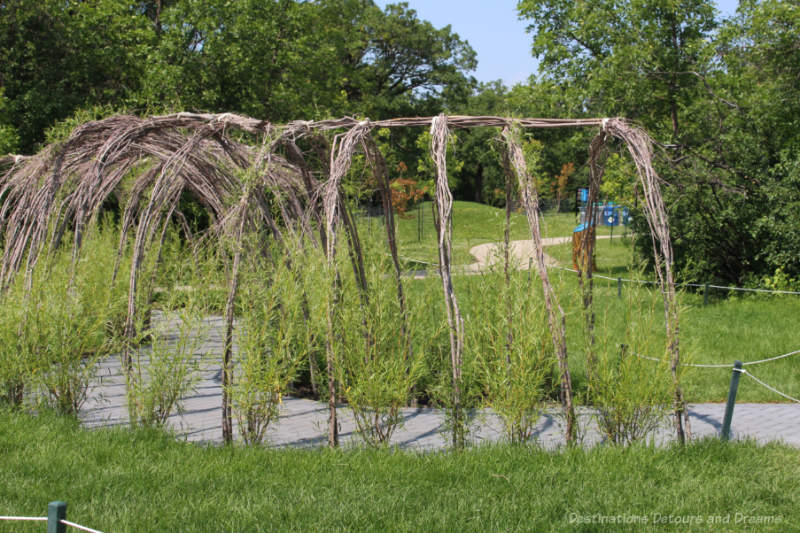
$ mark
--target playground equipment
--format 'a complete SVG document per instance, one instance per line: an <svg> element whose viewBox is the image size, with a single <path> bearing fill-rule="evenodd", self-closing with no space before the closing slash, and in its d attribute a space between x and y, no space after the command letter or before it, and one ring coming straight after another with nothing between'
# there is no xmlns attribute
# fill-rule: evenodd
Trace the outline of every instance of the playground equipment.
<svg viewBox="0 0 800 533"><path fill-rule="evenodd" d="M573 231L573 249L572 256L574 270L588 271L589 259L581 244L587 236L591 241L592 256L591 261L591 271L595 272L596 268L594 253L596 241L596 227L601 226L611 227L611 236L613 240L613 227L621 225L628 227L632 219L628 207L611 202L595 202L592 210L593 218L588 212L588 205L589 188L578 188L577 197L581 204L578 209L580 223Z"/></svg>

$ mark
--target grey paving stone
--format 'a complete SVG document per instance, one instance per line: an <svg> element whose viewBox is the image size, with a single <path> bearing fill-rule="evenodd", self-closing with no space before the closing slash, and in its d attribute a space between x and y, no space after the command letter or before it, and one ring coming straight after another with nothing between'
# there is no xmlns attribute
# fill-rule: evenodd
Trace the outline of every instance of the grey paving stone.
<svg viewBox="0 0 800 533"><path fill-rule="evenodd" d="M204 443L220 443L222 439L221 420L221 387L218 368L222 342L223 321L221 317L208 317L202 325L206 336L198 351L203 365L195 392L183 399L182 412L171 416L168 425L178 439ZM753 438L762 443L781 441L800 448L800 404L738 404L735 408L732 427L733 438ZM306 399L285 397L278 420L267 430L268 445L279 447L291 446L309 447L326 445L327 404ZM97 375L90 388L89 398L79 416L86 427L128 425L124 378L118 357L111 357L97 364ZM426 450L446 448L449 443L444 414L441 410L429 408L407 408L402 410L403 423L393 436L391 444L405 449ZM724 412L724 404L692 404L689 410L694 439L719 435ZM480 410L472 413L474 426L470 441L474 444L497 442L503 440L502 423L498 416L490 411ZM535 430L534 440L547 450L563 446L563 428L558 410L544 412ZM343 446L356 446L360 443L352 413L347 407L338 409L341 439ZM590 409L579 409L584 445L590 446L603 442ZM673 430L667 422L653 437L655 444L663 444L672 439Z"/></svg>

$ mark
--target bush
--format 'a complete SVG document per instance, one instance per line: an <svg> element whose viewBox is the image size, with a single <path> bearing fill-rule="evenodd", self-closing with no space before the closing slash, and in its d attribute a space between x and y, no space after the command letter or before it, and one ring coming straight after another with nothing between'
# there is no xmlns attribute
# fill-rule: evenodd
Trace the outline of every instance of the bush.
<svg viewBox="0 0 800 533"><path fill-rule="evenodd" d="M40 257L34 272L30 291L26 290L23 273L19 275L14 284L4 296L0 335L2 339L0 381L4 382L5 398L13 404L21 403L24 389L29 389L35 403L42 403L63 413L75 415L86 400L89 384L94 375L97 361L111 353L114 345L109 334L109 325L122 300L119 284L113 287L110 281L116 250L113 232L96 229L87 232L78 262L73 263L71 249Z"/></svg>
<svg viewBox="0 0 800 533"><path fill-rule="evenodd" d="M239 291L240 305L238 328L238 356L231 393L232 409L244 441L248 444L262 443L269 424L278 418L280 404L291 383L306 360L312 344L312 333L305 315L304 293L299 278L303 270L303 263L298 256L291 263L277 251L268 259L252 260L242 274Z"/></svg>
<svg viewBox="0 0 800 533"><path fill-rule="evenodd" d="M127 396L130 422L132 426L163 427L172 413L182 413L182 399L194 390L198 382L203 357L196 354L203 341L202 323L195 309L188 307L180 311L169 311L154 317L154 325L148 327L140 320L137 329L139 336L131 354L131 372L127 374ZM150 346L143 343L147 338L151 341Z"/></svg>
<svg viewBox="0 0 800 533"><path fill-rule="evenodd" d="M421 350L413 350L411 340L414 334L414 322L410 315L404 320L393 281L386 273L390 271L388 258L384 255L367 256L368 279L371 283L369 292L363 296L349 277L344 283L337 320L336 367L337 378L342 388L342 393L353 413L358 431L365 443L371 446L386 445L402 422L402 408L408 405L414 388L422 372L422 362L424 355Z"/></svg>
<svg viewBox="0 0 800 533"><path fill-rule="evenodd" d="M482 384L484 405L493 409L502 420L506 436L511 443L522 443L530 441L552 384L553 349L540 284L534 286L524 278L528 273L514 271L507 285L501 272L491 272L481 277L478 289L482 306L478 315L468 322L467 351L477 363Z"/></svg>
<svg viewBox="0 0 800 533"><path fill-rule="evenodd" d="M625 330L623 339L612 339L602 333L613 330L602 324L596 330L598 337L595 348L596 362L588 376L589 400L596 408L599 429L608 441L615 444L629 444L643 439L652 432L665 420L670 406L673 387L668 350L654 341L652 331L658 327L656 298L636 299L636 291L627 291L628 296L624 311ZM640 302L644 301L654 302L648 307ZM655 361L643 357L652 357L659 360Z"/></svg>

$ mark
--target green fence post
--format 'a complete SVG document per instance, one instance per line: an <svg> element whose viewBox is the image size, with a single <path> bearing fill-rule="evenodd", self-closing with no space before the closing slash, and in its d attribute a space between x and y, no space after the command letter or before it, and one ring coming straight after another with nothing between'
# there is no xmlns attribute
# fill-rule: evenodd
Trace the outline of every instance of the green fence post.
<svg viewBox="0 0 800 533"><path fill-rule="evenodd" d="M704 285L704 306L707 306L708 304L708 294L709 284L706 282Z"/></svg>
<svg viewBox="0 0 800 533"><path fill-rule="evenodd" d="M49 502L48 508L47 533L66 533L66 525L60 522L66 518L67 503L59 501Z"/></svg>
<svg viewBox="0 0 800 533"><path fill-rule="evenodd" d="M621 298L622 290L622 281L621 277L618 277L617 280L617 289L618 297Z"/></svg>
<svg viewBox="0 0 800 533"><path fill-rule="evenodd" d="M742 362L737 360L734 364L728 396L725 410L723 423L721 431L721 438L726 441L730 440L730 432L735 402L740 378L742 372Z"/></svg>

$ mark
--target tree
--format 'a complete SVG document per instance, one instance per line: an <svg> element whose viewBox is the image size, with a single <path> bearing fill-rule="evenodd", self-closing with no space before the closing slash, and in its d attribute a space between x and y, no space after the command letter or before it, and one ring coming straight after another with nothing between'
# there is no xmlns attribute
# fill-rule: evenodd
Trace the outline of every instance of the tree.
<svg viewBox="0 0 800 533"><path fill-rule="evenodd" d="M800 39L797 2L743 0L736 17L721 24L715 21L713 3L699 0L641 0L582 2L555 0L523 0L518 4L521 16L532 20L533 52L542 58L542 74L535 84L557 86L566 104L560 115L626 116L642 123L661 144L659 173L665 181L664 195L667 202L677 265L688 278L739 284L774 272L777 267L800 273L794 241L785 229L797 220L792 210L798 197L792 187L793 161L797 161L800 99L796 88L800 61L796 44ZM625 167L625 153L610 161L612 171ZM650 239L643 233L637 248L647 257Z"/></svg>
<svg viewBox="0 0 800 533"><path fill-rule="evenodd" d="M80 107L97 104L123 104L130 93L138 87L142 66L146 63L147 47L152 35L143 18L132 16L130 4L117 0L99 0L92 2L66 2L55 0L12 0L0 3L0 88L4 89L7 100L2 123L13 129L19 137L18 150L32 152L36 144L42 141L45 129L59 120L70 116Z"/></svg>
<svg viewBox="0 0 800 533"><path fill-rule="evenodd" d="M201 2L185 0L163 10L161 15L163 34L148 71L143 98L150 105L167 101L171 107L236 111L278 122L299 119L323 118L343 114L362 114L376 119L409 111L432 99L438 102L448 88L471 83L465 72L475 67L475 52L447 27L438 29L416 17L416 13L403 4L389 6L383 12L370 0L321 0L314 2L241 0L237 2L214 0Z"/></svg>
<svg viewBox="0 0 800 533"><path fill-rule="evenodd" d="M682 140L682 110L703 88L698 76L709 68L710 48L707 41L716 26L714 5L710 0L601 0L593 2L561 0L521 0L518 4L519 15L534 22L527 28L534 34L532 52L540 57L544 76L555 83L572 85L572 98L577 98L585 112L610 116L622 115L642 121L648 128L661 136L666 129L673 144Z"/></svg>

